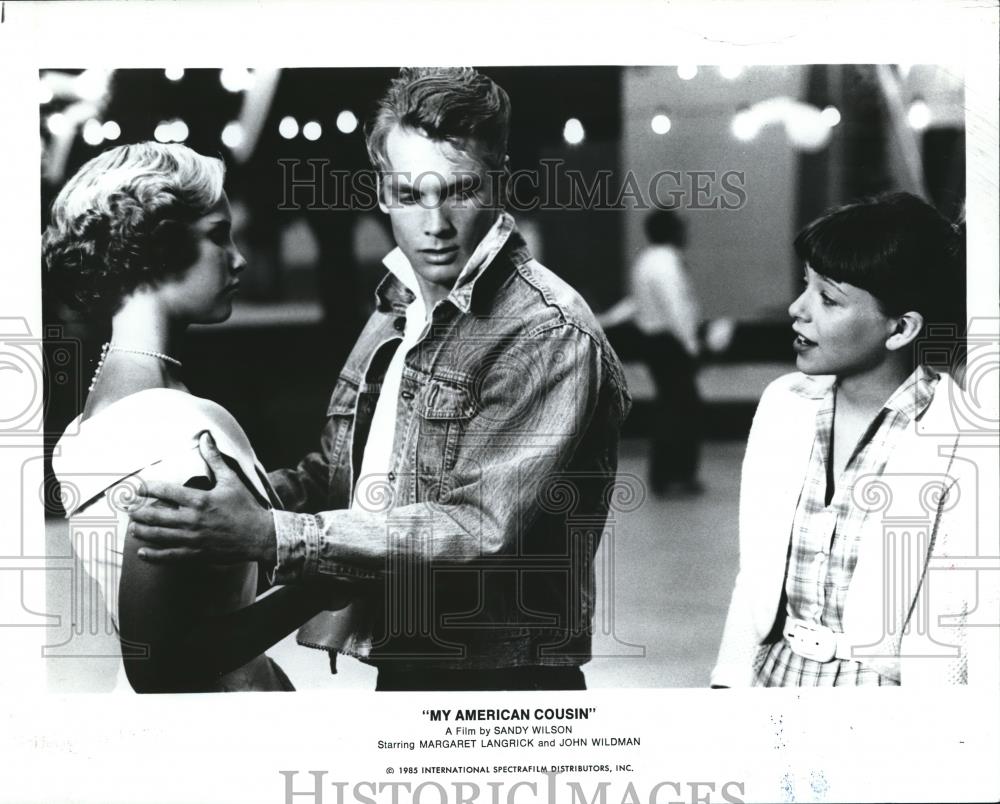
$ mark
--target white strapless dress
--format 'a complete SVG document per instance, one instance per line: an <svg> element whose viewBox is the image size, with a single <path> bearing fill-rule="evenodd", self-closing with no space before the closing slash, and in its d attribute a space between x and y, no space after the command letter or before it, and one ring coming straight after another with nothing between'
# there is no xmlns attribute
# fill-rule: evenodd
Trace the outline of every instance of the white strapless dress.
<svg viewBox="0 0 1000 804"><path fill-rule="evenodd" d="M67 515L71 545L83 568L101 590L107 609L90 614L107 618L107 623L118 633L118 598L128 514L124 507L134 498L143 480L154 479L182 484L212 475L198 450L198 437L206 430L212 434L221 453L234 461L243 479L262 505L269 508L278 501L246 436L232 415L217 403L181 391L157 388L141 391L118 400L81 423L79 417L68 426L54 449L52 463ZM210 691L291 690L290 681L270 659L262 654L242 667L222 676ZM212 567L230 594L237 587L241 605L250 605L256 597L258 570L256 563ZM120 660L116 691L132 692ZM123 643L123 651L133 647Z"/></svg>

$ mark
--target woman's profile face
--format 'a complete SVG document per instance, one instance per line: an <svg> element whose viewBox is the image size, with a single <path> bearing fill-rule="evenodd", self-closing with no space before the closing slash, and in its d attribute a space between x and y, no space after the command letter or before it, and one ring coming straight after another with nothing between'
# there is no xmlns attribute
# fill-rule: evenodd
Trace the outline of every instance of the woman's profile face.
<svg viewBox="0 0 1000 804"><path fill-rule="evenodd" d="M238 275L246 265L246 260L236 247L232 239L232 214L227 196L224 192L218 201L204 215L187 225L193 261L180 275L163 283L158 290L173 319L190 323L216 323L226 320L232 313L232 302L239 285Z"/></svg>

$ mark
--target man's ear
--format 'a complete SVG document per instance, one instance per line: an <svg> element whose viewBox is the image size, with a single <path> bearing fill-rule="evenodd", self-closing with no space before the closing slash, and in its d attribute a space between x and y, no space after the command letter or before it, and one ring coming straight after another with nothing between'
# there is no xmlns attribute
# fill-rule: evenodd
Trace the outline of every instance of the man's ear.
<svg viewBox="0 0 1000 804"><path fill-rule="evenodd" d="M886 341L886 348L892 351L901 349L913 343L924 327L924 318L919 312L909 311L895 318L895 327L892 333Z"/></svg>
<svg viewBox="0 0 1000 804"><path fill-rule="evenodd" d="M510 161L509 155L505 155L501 164L501 173L497 187L497 197L495 201L498 207L507 208L509 199L508 194L511 176Z"/></svg>
<svg viewBox="0 0 1000 804"><path fill-rule="evenodd" d="M383 174L379 171L376 175L376 186L378 205L382 212L388 214L388 206L385 200L385 186L383 178Z"/></svg>

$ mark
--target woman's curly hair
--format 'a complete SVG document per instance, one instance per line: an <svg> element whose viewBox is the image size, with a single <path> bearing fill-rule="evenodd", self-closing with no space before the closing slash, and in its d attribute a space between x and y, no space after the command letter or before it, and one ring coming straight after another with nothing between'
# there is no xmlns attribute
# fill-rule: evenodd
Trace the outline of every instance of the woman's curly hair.
<svg viewBox="0 0 1000 804"><path fill-rule="evenodd" d="M221 160L201 155L183 145L145 142L115 147L88 161L65 185L53 203L50 225L43 235L42 254L46 283L69 305L84 312L113 315L125 297L140 285L180 273L191 263L193 246L184 225L205 214L222 197L225 168Z"/></svg>

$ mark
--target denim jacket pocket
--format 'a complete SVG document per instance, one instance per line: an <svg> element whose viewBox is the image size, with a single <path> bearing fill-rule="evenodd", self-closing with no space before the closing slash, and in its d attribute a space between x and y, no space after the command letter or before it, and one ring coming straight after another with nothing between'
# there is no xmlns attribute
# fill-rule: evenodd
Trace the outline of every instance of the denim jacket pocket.
<svg viewBox="0 0 1000 804"><path fill-rule="evenodd" d="M475 402L471 389L462 385L434 378L427 384L418 408L420 432L418 438L419 467L422 479L434 482L454 468L461 439L467 423L475 413Z"/></svg>

